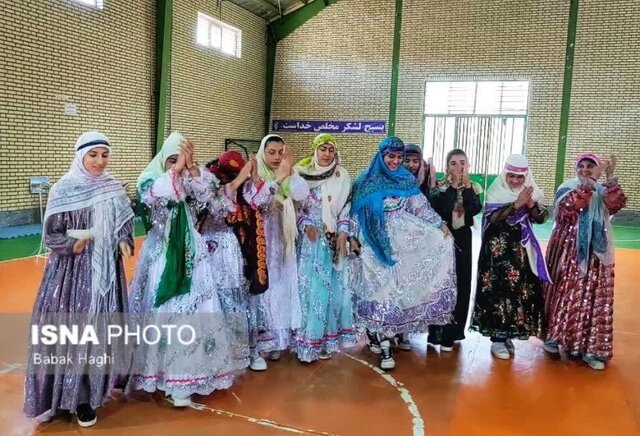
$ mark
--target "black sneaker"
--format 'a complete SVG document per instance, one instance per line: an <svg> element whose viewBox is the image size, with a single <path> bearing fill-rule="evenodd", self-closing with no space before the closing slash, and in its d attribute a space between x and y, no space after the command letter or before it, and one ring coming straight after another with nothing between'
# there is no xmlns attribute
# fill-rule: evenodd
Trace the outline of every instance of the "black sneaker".
<svg viewBox="0 0 640 436"><path fill-rule="evenodd" d="M96 424L97 420L97 416L94 410L90 406L89 404L85 403L79 405L76 412L78 423L81 427L90 427Z"/></svg>
<svg viewBox="0 0 640 436"><path fill-rule="evenodd" d="M366 328L366 333L368 341L368 347L371 352L375 354L379 354L381 353L380 342L376 333L373 333L367 329Z"/></svg>
<svg viewBox="0 0 640 436"><path fill-rule="evenodd" d="M390 370L395 368L395 361L393 357L393 353L391 349L389 340L385 340L380 343L381 353L380 368L384 370Z"/></svg>

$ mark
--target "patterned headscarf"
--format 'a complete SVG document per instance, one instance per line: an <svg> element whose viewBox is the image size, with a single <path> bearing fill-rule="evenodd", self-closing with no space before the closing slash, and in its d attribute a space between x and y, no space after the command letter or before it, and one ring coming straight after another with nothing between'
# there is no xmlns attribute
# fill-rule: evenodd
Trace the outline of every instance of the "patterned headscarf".
<svg viewBox="0 0 640 436"><path fill-rule="evenodd" d="M110 150L109 139L103 134L96 131L89 131L80 136L75 145L75 157L70 169L51 189L43 222L45 226L48 218L54 214L88 208L92 208L92 229L71 229L67 232L78 230L89 230L93 243L91 259L92 269L91 281L92 295L90 309L91 314L97 313L107 293L113 290L116 283L116 255L118 248L118 233L126 223L134 217L129 199L121 183L105 171L99 176L92 175L85 167L83 161L86 154L95 148L101 147Z"/></svg>
<svg viewBox="0 0 640 436"><path fill-rule="evenodd" d="M404 152L405 146L401 139L394 136L390 136L382 140L379 145L379 149L368 169L362 172L355 181L353 188L352 213L357 216L365 240L372 248L381 262L391 266L397 262L392 258L392 251L385 223L384 206L384 199L388 197L407 197L420 194L416 178L401 165L397 170L391 171L384 162L384 155L393 152Z"/></svg>
<svg viewBox="0 0 640 436"><path fill-rule="evenodd" d="M590 253L591 249L605 266L613 265L615 260L611 224L608 210L604 204L605 186L596 182L589 206L580 211L578 222L577 252L576 254L581 277L585 276L587 272ZM559 205L566 196L583 184L577 176L562 184L557 190L554 201L554 213L559 209ZM589 160L600 166L602 162L601 158L593 153L583 153L577 157L575 164L576 171L579 164L584 160Z"/></svg>

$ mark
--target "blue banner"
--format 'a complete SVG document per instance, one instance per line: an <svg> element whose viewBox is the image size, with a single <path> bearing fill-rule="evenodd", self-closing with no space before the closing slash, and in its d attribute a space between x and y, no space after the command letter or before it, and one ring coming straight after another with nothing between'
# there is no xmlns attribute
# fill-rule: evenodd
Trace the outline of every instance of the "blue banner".
<svg viewBox="0 0 640 436"><path fill-rule="evenodd" d="M320 121L298 120L274 120L272 125L273 131L280 132L299 132L349 134L386 134L386 121Z"/></svg>

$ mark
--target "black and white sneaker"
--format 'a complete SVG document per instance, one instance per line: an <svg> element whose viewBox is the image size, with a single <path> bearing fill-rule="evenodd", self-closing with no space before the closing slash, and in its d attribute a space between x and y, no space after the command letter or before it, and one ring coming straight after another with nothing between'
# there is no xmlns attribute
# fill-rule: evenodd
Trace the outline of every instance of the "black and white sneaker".
<svg viewBox="0 0 640 436"><path fill-rule="evenodd" d="M395 368L395 361L393 357L393 353L391 349L390 342L389 340L385 340L380 343L381 353L380 368L384 370L390 370Z"/></svg>
<svg viewBox="0 0 640 436"><path fill-rule="evenodd" d="M380 342L376 333L373 333L367 329L366 331L367 339L367 344L370 351L375 354L380 354L381 352Z"/></svg>
<svg viewBox="0 0 640 436"><path fill-rule="evenodd" d="M97 416L94 410L90 406L89 404L86 403L78 405L76 413L78 424L82 427L91 427L97 423Z"/></svg>

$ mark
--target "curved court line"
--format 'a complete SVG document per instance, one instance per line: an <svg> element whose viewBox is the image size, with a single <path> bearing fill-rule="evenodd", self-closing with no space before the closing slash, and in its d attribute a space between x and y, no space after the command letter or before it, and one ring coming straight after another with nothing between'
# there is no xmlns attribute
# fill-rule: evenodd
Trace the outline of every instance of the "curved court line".
<svg viewBox="0 0 640 436"><path fill-rule="evenodd" d="M339 436L333 433L321 432L311 429L304 429L261 418L256 418L236 413L210 407L204 404L192 402L191 406L188 407L196 410L207 411L220 415L224 415L230 418L240 418L250 423L298 434L308 434L324 436ZM165 397L165 401L173 404L170 398Z"/></svg>
<svg viewBox="0 0 640 436"><path fill-rule="evenodd" d="M409 391L402 383L397 381L390 375L381 369L363 360L357 358L347 353L340 353L368 367L380 375L390 384L398 390L402 399L403 400L412 416L413 428L413 436L425 436L425 425L417 406L413 400Z"/></svg>

